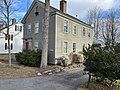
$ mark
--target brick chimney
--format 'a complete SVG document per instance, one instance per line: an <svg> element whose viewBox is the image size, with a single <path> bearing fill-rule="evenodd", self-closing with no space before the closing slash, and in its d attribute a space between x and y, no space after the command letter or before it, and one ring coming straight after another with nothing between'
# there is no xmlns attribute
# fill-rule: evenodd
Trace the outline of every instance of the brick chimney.
<svg viewBox="0 0 120 90"><path fill-rule="evenodd" d="M12 19L12 25L16 24L16 19L14 19L16 18Z"/></svg>
<svg viewBox="0 0 120 90"><path fill-rule="evenodd" d="M68 1L62 0L60 2L60 9L63 13L67 13L67 2Z"/></svg>

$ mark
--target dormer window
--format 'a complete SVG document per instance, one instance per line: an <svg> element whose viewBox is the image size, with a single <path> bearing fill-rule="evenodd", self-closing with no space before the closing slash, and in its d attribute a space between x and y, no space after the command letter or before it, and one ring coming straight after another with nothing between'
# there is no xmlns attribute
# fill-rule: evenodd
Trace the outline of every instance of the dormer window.
<svg viewBox="0 0 120 90"><path fill-rule="evenodd" d="M39 15L38 9L38 5L36 8L35 6L35 14L36 16Z"/></svg>

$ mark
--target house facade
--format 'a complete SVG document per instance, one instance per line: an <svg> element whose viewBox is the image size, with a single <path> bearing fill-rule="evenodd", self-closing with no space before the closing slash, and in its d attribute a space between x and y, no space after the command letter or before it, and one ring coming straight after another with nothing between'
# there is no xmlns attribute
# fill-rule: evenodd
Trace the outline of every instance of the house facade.
<svg viewBox="0 0 120 90"><path fill-rule="evenodd" d="M10 41L11 49L11 53L18 53L22 51L23 47L23 26L20 24L16 24L16 20L14 19L12 19L12 24L11 24L9 29L10 33L9 31L10 35ZM8 41L6 33L7 35L7 28L4 27L0 29L0 54L7 54L8 52Z"/></svg>
<svg viewBox="0 0 120 90"><path fill-rule="evenodd" d="M48 50L49 58L49 63L51 63L56 64L59 57L65 56L69 61L69 56L72 51L73 53L73 51L77 53L83 50L83 46L88 46L88 44L92 45L93 41L93 28L89 25L72 16L68 14L67 13L67 3L65 0L61 0L63 1L60 1L60 10L57 9L53 7L50 7L50 23L49 36L49 40L48 44L49 44ZM24 17L22 21L24 29L24 33L23 38L24 36L23 47L25 49L32 49L30 50L42 49L42 34L44 18L44 10L45 4L42 2L38 0L34 0L31 6L28 11Z"/></svg>

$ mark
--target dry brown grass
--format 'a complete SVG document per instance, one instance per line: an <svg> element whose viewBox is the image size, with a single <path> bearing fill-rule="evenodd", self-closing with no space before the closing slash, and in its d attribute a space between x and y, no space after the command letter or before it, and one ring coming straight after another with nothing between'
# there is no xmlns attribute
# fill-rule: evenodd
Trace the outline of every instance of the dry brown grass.
<svg viewBox="0 0 120 90"><path fill-rule="evenodd" d="M8 64L2 63L0 61L0 79L13 78L19 78L28 77L32 77L36 76L38 71L39 71L39 69L34 67L28 67L21 65L16 64L12 64L12 65L10 68Z"/></svg>
<svg viewBox="0 0 120 90"><path fill-rule="evenodd" d="M38 67L30 67L22 65L16 64L12 64L11 68L8 64L2 62L2 64L0 61L0 79L4 79L19 78L29 77L33 77L37 76L37 73L40 72L41 73L48 70L54 69L54 68L58 66L50 65L47 67L43 69L42 69Z"/></svg>

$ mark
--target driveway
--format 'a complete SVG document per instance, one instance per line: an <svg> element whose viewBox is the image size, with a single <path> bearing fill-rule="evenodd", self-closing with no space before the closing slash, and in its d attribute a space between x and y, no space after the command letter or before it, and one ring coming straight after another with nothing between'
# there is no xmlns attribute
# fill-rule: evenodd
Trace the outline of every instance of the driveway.
<svg viewBox="0 0 120 90"><path fill-rule="evenodd" d="M83 75L84 71L82 70L74 70L76 71L71 71L63 72L58 74L47 76L43 76L28 78L12 79L0 80L0 90L75 90L79 85L84 83L87 82L88 78L88 75Z"/></svg>

